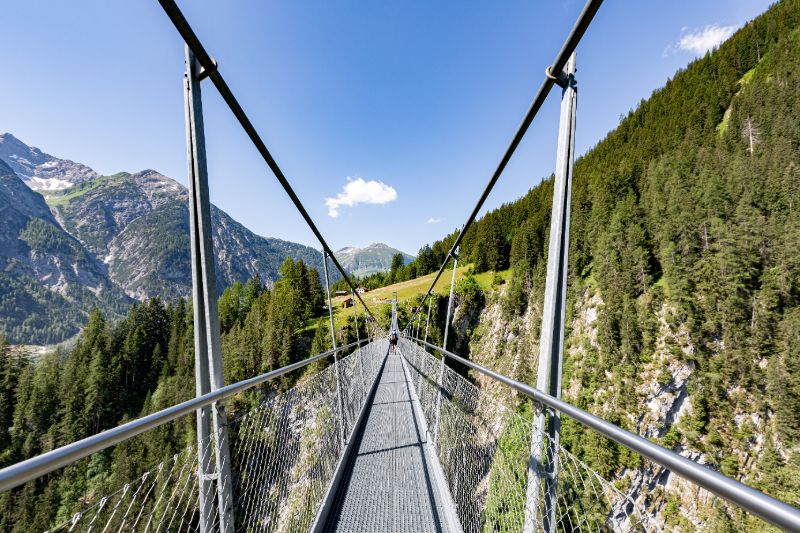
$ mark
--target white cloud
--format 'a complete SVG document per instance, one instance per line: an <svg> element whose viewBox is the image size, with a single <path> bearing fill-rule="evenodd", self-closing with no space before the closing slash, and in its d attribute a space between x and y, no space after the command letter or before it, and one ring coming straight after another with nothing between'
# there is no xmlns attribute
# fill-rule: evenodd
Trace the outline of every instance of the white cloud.
<svg viewBox="0 0 800 533"><path fill-rule="evenodd" d="M443 221L441 220L443 219L439 218L430 217L426 222L426 224L437 224L441 222Z"/></svg>
<svg viewBox="0 0 800 533"><path fill-rule="evenodd" d="M677 48L699 55L703 55L707 52L718 46L732 35L739 27L734 25L728 26L713 25L708 25L701 29L690 31L686 28L682 28L682 32L689 31L680 38L677 44Z"/></svg>
<svg viewBox="0 0 800 533"><path fill-rule="evenodd" d="M335 198L326 198L325 203L328 208L328 215L333 218L338 218L340 208L344 206L352 207L358 204L385 204L393 201L397 199L397 193L394 188L382 182L374 180L367 181L360 177L348 177L342 192L338 193Z"/></svg>

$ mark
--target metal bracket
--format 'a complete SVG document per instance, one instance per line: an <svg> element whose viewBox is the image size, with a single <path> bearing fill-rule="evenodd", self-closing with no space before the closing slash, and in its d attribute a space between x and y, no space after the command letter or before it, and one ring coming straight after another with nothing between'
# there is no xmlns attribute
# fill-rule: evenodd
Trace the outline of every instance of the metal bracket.
<svg viewBox="0 0 800 533"><path fill-rule="evenodd" d="M549 411L546 405L541 402L542 401L537 400L533 400L533 404L536 414L540 414L543 412L547 413Z"/></svg>
<svg viewBox="0 0 800 533"><path fill-rule="evenodd" d="M570 82L570 78L565 72L561 71L557 76L552 74L552 66L547 66L545 73L546 77L554 81L558 85L563 88L566 88Z"/></svg>
<svg viewBox="0 0 800 533"><path fill-rule="evenodd" d="M218 70L218 64L215 58L211 58L212 65L210 69L203 68L197 75L197 80L202 81L212 74Z"/></svg>
<svg viewBox="0 0 800 533"><path fill-rule="evenodd" d="M220 414L224 413L227 404L227 400L223 399L215 402L212 404L212 408L216 411L216 413ZM219 427L229 427L230 425L227 420Z"/></svg>
<svg viewBox="0 0 800 533"><path fill-rule="evenodd" d="M215 473L202 474L202 478L205 480L214 481L218 480L220 476L218 472L213 472Z"/></svg>

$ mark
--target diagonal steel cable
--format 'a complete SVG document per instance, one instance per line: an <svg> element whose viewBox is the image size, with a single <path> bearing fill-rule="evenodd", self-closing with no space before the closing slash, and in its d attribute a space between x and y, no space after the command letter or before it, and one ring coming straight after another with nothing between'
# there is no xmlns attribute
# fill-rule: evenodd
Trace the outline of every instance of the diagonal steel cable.
<svg viewBox="0 0 800 533"><path fill-rule="evenodd" d="M528 109L504 153L499 163L453 243L417 310L412 314L403 330L411 324L421 308L429 297L451 258L455 257L455 253L468 229L472 225L487 199L546 99L554 85L561 83L558 77L563 70L570 56L577 46L601 5L603 0L588 0L566 40L551 66L547 68L545 77Z"/></svg>
<svg viewBox="0 0 800 533"><path fill-rule="evenodd" d="M159 0L160 4L185 42L194 54L204 70L201 75L210 79L238 121L301 215L320 243L324 251L331 259L351 289L373 319L375 318L371 310L361 297L351 279L341 265L286 177L241 106L219 71L216 61L212 59L177 5L174 0Z"/></svg>

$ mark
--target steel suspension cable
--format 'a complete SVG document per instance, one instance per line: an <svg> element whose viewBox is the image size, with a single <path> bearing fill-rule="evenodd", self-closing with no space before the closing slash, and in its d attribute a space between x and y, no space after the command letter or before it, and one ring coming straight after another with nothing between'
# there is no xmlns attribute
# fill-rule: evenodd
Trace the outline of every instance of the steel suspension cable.
<svg viewBox="0 0 800 533"><path fill-rule="evenodd" d="M431 295L434 287L445 270L448 262L461 242L466 232L474 221L537 114L555 84L562 84L561 78L563 70L570 56L577 46L601 5L603 0L588 0L566 40L551 66L547 68L544 79L523 119L492 176L447 254L441 266L420 305L409 320L409 324L413 321L420 308Z"/></svg>
<svg viewBox="0 0 800 533"><path fill-rule="evenodd" d="M167 15L204 70L200 74L201 78L209 78L242 127L293 203L322 246L323 252L327 253L349 286L354 292L356 287L339 262L282 171L220 73L216 61L212 59L177 5L174 0L158 0ZM373 319L375 318L371 310L357 292L356 294L359 300Z"/></svg>

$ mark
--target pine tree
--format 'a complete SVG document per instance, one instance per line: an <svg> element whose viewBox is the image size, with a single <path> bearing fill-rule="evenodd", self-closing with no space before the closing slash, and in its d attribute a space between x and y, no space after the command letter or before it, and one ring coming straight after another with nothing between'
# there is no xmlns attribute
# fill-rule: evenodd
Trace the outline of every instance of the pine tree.
<svg viewBox="0 0 800 533"><path fill-rule="evenodd" d="M10 454L6 451L11 443L12 429L14 418L14 412L16 403L17 389L21 375L30 364L18 350L13 353L4 336L0 335L0 464L6 463L3 457Z"/></svg>

